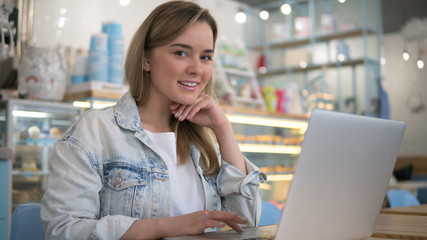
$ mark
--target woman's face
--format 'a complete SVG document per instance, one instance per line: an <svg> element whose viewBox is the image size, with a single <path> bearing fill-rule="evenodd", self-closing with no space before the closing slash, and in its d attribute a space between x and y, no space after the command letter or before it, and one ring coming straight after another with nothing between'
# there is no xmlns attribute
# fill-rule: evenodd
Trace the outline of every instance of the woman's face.
<svg viewBox="0 0 427 240"><path fill-rule="evenodd" d="M152 49L144 60L144 70L150 72L151 83L150 86L150 100L156 100L156 102L163 102L168 104L179 103L185 105L190 105L194 103L205 87L211 77L213 69L213 64L212 60L214 52L213 39L213 34L210 26L206 23L196 22L180 36L168 44Z"/></svg>

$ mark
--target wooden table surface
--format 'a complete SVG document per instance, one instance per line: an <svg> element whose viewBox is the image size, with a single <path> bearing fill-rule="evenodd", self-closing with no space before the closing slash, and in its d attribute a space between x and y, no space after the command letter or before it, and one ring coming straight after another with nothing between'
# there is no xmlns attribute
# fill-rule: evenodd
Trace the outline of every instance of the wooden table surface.
<svg viewBox="0 0 427 240"><path fill-rule="evenodd" d="M371 237L377 238L398 239L427 239L427 216L415 215L393 214L385 214L381 213L378 217L374 232Z"/></svg>
<svg viewBox="0 0 427 240"><path fill-rule="evenodd" d="M423 205L415 206L404 207L388 208L383 208L380 213L383 214L395 214L412 215L427 216L427 204L421 204Z"/></svg>

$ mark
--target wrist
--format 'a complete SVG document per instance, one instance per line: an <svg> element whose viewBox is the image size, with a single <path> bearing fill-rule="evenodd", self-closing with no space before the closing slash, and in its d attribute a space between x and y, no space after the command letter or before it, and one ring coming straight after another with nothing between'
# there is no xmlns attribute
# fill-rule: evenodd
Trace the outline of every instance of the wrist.
<svg viewBox="0 0 427 240"><path fill-rule="evenodd" d="M231 134L230 133L234 136L234 134L231 123L228 121L224 121L224 122L216 124L215 126L211 127L211 129L214 133L217 138L222 138L220 137L227 134Z"/></svg>

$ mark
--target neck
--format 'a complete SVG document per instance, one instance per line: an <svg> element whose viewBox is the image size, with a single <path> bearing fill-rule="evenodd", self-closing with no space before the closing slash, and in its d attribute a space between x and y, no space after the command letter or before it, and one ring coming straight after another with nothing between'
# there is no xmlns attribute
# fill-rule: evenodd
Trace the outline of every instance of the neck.
<svg viewBox="0 0 427 240"><path fill-rule="evenodd" d="M141 121L143 127L148 130L155 133L160 132L171 132L170 120L171 114L169 106L173 104L160 104L158 103L156 104L148 102L142 105L138 105L138 111Z"/></svg>

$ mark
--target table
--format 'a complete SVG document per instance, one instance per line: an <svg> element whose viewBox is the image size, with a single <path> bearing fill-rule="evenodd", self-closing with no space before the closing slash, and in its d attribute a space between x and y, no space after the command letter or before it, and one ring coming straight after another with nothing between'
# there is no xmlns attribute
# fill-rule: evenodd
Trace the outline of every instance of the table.
<svg viewBox="0 0 427 240"><path fill-rule="evenodd" d="M427 215L409 215L398 213L400 214L391 214L389 213L385 214L381 213L378 217L374 232L371 236L376 238L399 239L427 239Z"/></svg>
<svg viewBox="0 0 427 240"><path fill-rule="evenodd" d="M381 214L397 214L412 215L427 216L427 204L422 204L424 205L415 206L403 207L389 208L385 208L381 209Z"/></svg>
<svg viewBox="0 0 427 240"><path fill-rule="evenodd" d="M363 239L366 240L402 239L427 239L427 204L417 206L382 209L378 217L374 231L370 238ZM268 225L260 227L245 230L243 234L239 234L232 230L221 232L221 237L218 238L218 235L208 234L171 238L175 240L184 239L243 239L254 236L253 234L260 231L269 233L273 233L276 231L277 225Z"/></svg>

